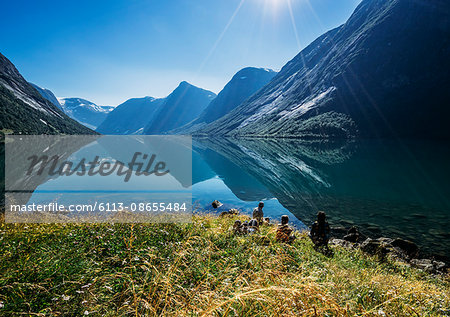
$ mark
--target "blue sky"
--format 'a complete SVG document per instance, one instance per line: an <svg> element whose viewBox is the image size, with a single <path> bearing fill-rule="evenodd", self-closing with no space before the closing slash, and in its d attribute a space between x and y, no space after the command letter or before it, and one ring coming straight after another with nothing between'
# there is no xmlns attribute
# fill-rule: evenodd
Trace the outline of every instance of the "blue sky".
<svg viewBox="0 0 450 317"><path fill-rule="evenodd" d="M2 1L2 8L0 52L12 61L27 80L52 90L58 97L81 97L102 105L116 105L130 98L146 96L165 97L183 80L218 93L238 69L248 66L265 67L278 70L308 44L324 32L345 22L361 0L139 0L28 1Z"/></svg>

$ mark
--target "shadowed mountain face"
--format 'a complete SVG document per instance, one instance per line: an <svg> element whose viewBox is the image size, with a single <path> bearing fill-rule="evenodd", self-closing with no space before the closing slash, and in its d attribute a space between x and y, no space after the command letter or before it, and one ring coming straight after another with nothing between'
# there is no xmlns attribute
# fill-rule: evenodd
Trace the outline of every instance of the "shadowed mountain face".
<svg viewBox="0 0 450 317"><path fill-rule="evenodd" d="M61 98L60 103L62 108L65 113L82 124L90 128L94 129L103 122L106 118L109 112L111 112L114 108L110 106L99 106L94 103L84 99L80 98Z"/></svg>
<svg viewBox="0 0 450 317"><path fill-rule="evenodd" d="M144 134L163 134L170 130L176 129L197 118L200 114L216 96L213 92L201 89L183 81L169 96L165 98L164 102L161 106L160 109L151 122L145 127Z"/></svg>
<svg viewBox="0 0 450 317"><path fill-rule="evenodd" d="M450 2L441 0L363 0L346 23L320 37L284 66L280 72L270 83L241 105L222 118L201 129L198 134L300 136L323 137L351 137L357 135L365 137L380 137L393 136L450 138L450 130L447 120L450 110L446 105L450 95L450 58Z"/></svg>
<svg viewBox="0 0 450 317"><path fill-rule="evenodd" d="M200 115L198 118L184 126L173 132L178 133L191 133L197 130L203 126L212 122L220 118L228 113L239 105L265 85L277 74L270 69L247 67L236 73L217 96Z"/></svg>
<svg viewBox="0 0 450 317"><path fill-rule="evenodd" d="M382 235L410 239L419 244L426 253L434 253L443 257L450 258L450 251L447 245L441 243L449 238L448 230L450 211L450 187L447 180L450 176L450 170L446 161L450 153L443 143L412 141L401 142L372 140L368 141L310 142L286 139L218 139L211 138L195 140L204 147L195 147L205 161L220 177L227 186L243 201L258 200L267 197L275 197L287 209L305 224L310 225L314 220L318 210L325 210L332 226L346 226L357 225L363 233L374 237ZM260 187L254 187L253 183L258 183ZM248 187L243 178L247 178Z"/></svg>
<svg viewBox="0 0 450 317"><path fill-rule="evenodd" d="M10 61L0 53L0 129L6 132L29 134L93 134L94 132L78 123L70 118L48 100L42 97L38 91L20 75L18 71Z"/></svg>
<svg viewBox="0 0 450 317"><path fill-rule="evenodd" d="M150 97L145 97L141 98L134 98L130 99L116 107L112 112L110 112L102 124L98 127L96 131L103 134L116 134L120 135L135 134L142 134L145 126L152 120L164 102L164 99L157 99Z"/></svg>

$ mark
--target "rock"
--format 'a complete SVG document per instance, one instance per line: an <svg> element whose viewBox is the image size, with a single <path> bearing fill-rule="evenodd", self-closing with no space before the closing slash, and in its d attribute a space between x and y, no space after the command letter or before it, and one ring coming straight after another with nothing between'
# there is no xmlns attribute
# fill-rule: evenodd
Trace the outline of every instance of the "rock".
<svg viewBox="0 0 450 317"><path fill-rule="evenodd" d="M354 234L359 234L359 231L357 227L356 226L352 226L347 232L347 235Z"/></svg>
<svg viewBox="0 0 450 317"><path fill-rule="evenodd" d="M383 237L381 237L377 239L379 241L385 244L391 244L391 243L393 240L394 239Z"/></svg>
<svg viewBox="0 0 450 317"><path fill-rule="evenodd" d="M233 215L238 215L239 214L239 210L233 208L232 210L231 208L228 212L228 214Z"/></svg>
<svg viewBox="0 0 450 317"><path fill-rule="evenodd" d="M222 206L223 204L217 200L214 200L212 203L212 207L216 209L217 208Z"/></svg>
<svg viewBox="0 0 450 317"><path fill-rule="evenodd" d="M219 217L231 216L238 215L239 215L239 211L236 209L230 209L229 211L225 211L220 213Z"/></svg>
<svg viewBox="0 0 450 317"><path fill-rule="evenodd" d="M426 272L435 274L438 273L444 273L446 268L446 264L444 262L431 260L432 259L414 259L410 261L410 265L414 267L418 268Z"/></svg>
<svg viewBox="0 0 450 317"><path fill-rule="evenodd" d="M368 238L360 245L360 249L364 252L371 255L378 255L383 257L390 252L392 252L392 246L388 243L383 240L383 238L375 239Z"/></svg>
<svg viewBox="0 0 450 317"><path fill-rule="evenodd" d="M347 249L351 249L353 248L353 244L350 242L342 239L338 239L334 238L329 241L330 245L333 245L340 246Z"/></svg>
<svg viewBox="0 0 450 317"><path fill-rule="evenodd" d="M433 265L431 260L429 259L414 259L410 261L411 266L418 268L430 273L433 271Z"/></svg>
<svg viewBox="0 0 450 317"><path fill-rule="evenodd" d="M402 250L409 258L413 258L417 257L419 252L419 248L415 243L411 241L398 238L389 243L391 244L391 245Z"/></svg>
<svg viewBox="0 0 450 317"><path fill-rule="evenodd" d="M345 240L354 243L360 242L365 240L366 238L366 236L362 234L356 226L352 226L349 230L348 228L347 234L342 238Z"/></svg>
<svg viewBox="0 0 450 317"><path fill-rule="evenodd" d="M440 271L444 271L445 267L446 269L446 264L444 262L438 261L433 261L433 264L436 269L436 270Z"/></svg>
<svg viewBox="0 0 450 317"><path fill-rule="evenodd" d="M360 245L360 248L362 251L371 255L375 255L377 253L378 249L381 245L380 241L374 239L368 238Z"/></svg>
<svg viewBox="0 0 450 317"><path fill-rule="evenodd" d="M353 243L355 243L359 240L360 236L359 233L352 233L345 235L343 238L343 240Z"/></svg>

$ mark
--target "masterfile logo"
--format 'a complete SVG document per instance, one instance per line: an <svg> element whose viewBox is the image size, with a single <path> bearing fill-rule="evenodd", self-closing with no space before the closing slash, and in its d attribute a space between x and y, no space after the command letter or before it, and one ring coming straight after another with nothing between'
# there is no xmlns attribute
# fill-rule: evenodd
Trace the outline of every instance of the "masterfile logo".
<svg viewBox="0 0 450 317"><path fill-rule="evenodd" d="M45 135L25 136L10 136L6 137L5 158L5 172L6 212L5 217L7 222L181 222L190 221L192 200L192 141L190 137L180 136L52 136Z"/></svg>

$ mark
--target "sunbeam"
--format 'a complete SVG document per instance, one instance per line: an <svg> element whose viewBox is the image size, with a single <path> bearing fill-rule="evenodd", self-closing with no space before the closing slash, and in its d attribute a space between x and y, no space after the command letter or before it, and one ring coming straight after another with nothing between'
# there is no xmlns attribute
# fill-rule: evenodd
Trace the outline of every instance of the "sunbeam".
<svg viewBox="0 0 450 317"><path fill-rule="evenodd" d="M224 36L229 28L233 22L239 11L243 5L245 1L246 0L241 0L224 28L222 32L217 39L210 50L205 58L202 62L199 68L195 77L197 77L201 72L207 62L214 52Z"/></svg>

